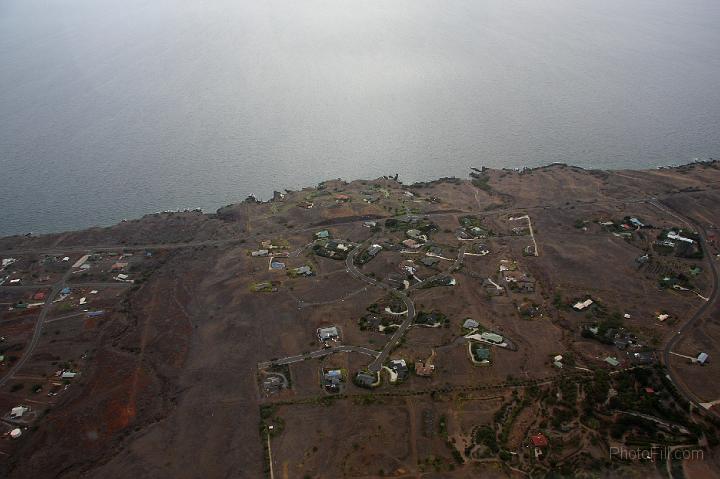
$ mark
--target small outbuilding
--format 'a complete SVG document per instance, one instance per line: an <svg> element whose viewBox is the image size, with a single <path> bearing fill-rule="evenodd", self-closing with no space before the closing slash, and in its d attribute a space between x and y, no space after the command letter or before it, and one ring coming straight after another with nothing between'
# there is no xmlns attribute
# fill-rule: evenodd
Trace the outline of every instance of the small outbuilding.
<svg viewBox="0 0 720 479"><path fill-rule="evenodd" d="M578 311L581 311L587 308L593 304L595 302L591 299L587 299L587 300L575 303L572 308Z"/></svg>

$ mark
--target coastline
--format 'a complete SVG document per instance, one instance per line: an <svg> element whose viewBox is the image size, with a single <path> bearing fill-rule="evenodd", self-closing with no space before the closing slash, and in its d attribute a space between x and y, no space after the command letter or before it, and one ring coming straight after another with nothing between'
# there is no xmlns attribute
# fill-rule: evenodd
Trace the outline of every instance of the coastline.
<svg viewBox="0 0 720 479"><path fill-rule="evenodd" d="M81 225L60 229L38 227L30 231L5 234L0 231L0 239L15 238L30 235L34 237L67 233L100 228L109 228L127 221L138 220L148 216L170 213L185 213L193 211L199 211L207 215L215 214L222 209L242 202L248 198L254 198L261 203L273 202L278 191L256 196L254 192L247 192L244 199L241 194L236 201L217 207L215 212L209 212L204 208L193 206L189 207L144 213L138 216L131 218L124 214L120 218L102 223L94 223L90 222L86 225ZM651 168L642 168L638 169L626 168L595 169L559 162L553 162L546 164L532 167L498 168L491 168L471 166L467 167L469 172L494 171L518 173L540 171L556 167L563 167L581 171L599 171L611 173L634 172L647 172L667 170L681 170L697 165L708 165L717 164L719 160L711 158L707 160L696 159L682 164L661 165ZM379 178L396 178L401 185L408 186L431 183L440 179L449 178L468 179L454 176L439 178L430 178L410 183L404 183L398 174L384 176ZM374 181L369 178L357 178L349 180L342 178L335 178L346 182L361 181ZM295 187L299 189L282 189L286 192L300 191L313 187L309 185ZM319 184L331 180L319 180Z"/></svg>

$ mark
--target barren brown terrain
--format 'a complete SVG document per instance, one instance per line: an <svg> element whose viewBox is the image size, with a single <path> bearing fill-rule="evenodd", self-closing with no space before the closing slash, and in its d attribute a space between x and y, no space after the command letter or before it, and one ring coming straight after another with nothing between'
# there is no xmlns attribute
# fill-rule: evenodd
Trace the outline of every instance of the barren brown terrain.
<svg viewBox="0 0 720 479"><path fill-rule="evenodd" d="M713 477L720 475L720 303L718 299L720 163L712 162L648 171L594 171L563 165L521 170L473 170L469 179L448 178L408 186L388 177L373 180L327 181L309 189L279 193L269 202L248 199L210 214L194 211L155 214L109 227L58 234L0 238L0 356L0 475L11 478L232 478ZM669 453L649 459L621 456L618 451L660 449Z"/></svg>

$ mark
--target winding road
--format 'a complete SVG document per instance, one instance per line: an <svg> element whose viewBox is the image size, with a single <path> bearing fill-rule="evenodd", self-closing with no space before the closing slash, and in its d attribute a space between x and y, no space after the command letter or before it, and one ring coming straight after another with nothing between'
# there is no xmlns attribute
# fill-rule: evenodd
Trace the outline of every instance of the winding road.
<svg viewBox="0 0 720 479"><path fill-rule="evenodd" d="M670 365L670 354L676 345L716 303L720 295L718 274L718 270L716 265L711 256L708 261L712 272L712 289L707 299L693 315L679 330L666 345L662 352L663 362L667 369L669 378L680 392L689 401L701 410L709 410L703 406L701 401L686 385ZM695 223L688 218L684 217L656 198L647 201L647 203L674 217L682 222L691 229L697 231L700 238L700 244L703 250L708 254L710 250L707 246L707 234L704 228L700 225ZM710 410L709 411L717 416L717 412Z"/></svg>
<svg viewBox="0 0 720 479"><path fill-rule="evenodd" d="M370 364L368 368L369 371L375 373L379 371L393 349L399 342L410 326L416 314L415 306L413 302L405 293L395 290L389 285L381 282L362 273L357 267L354 262L357 255L369 242L368 240L355 248L349 253L345 261L347 271L352 276L369 284L394 293L400 297L406 306L406 317L379 354Z"/></svg>
<svg viewBox="0 0 720 479"><path fill-rule="evenodd" d="M398 328L391 337L384 347L382 351L368 367L369 371L374 373L380 371L383 365L394 348L399 345L400 341L410 327L416 315L416 311L414 303L410 298L407 293L395 289L389 285L381 282L362 273L355 264L354 260L357 255L371 240L367 240L349 253L345 261L347 270L352 276L374 286L387 290L400 297L406 306L406 317ZM408 293L417 289L427 282L442 276L452 273L461 267L465 253L466 247L464 246L459 249L457 257L453 264L449 269L447 273L441 273L416 283L408 289Z"/></svg>

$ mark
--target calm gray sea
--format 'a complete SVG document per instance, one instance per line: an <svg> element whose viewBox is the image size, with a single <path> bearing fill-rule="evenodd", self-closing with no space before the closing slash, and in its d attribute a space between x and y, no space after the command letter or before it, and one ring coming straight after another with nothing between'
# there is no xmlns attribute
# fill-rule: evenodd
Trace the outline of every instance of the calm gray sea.
<svg viewBox="0 0 720 479"><path fill-rule="evenodd" d="M0 5L0 234L53 231L105 224L159 210L196 207L212 210L253 193L266 199L274 189L295 188L330 178L368 178L397 173L407 182L451 175L466 175L469 166L520 167L558 161L598 168L650 167L720 156L720 0L202 0L1 0Z"/></svg>

